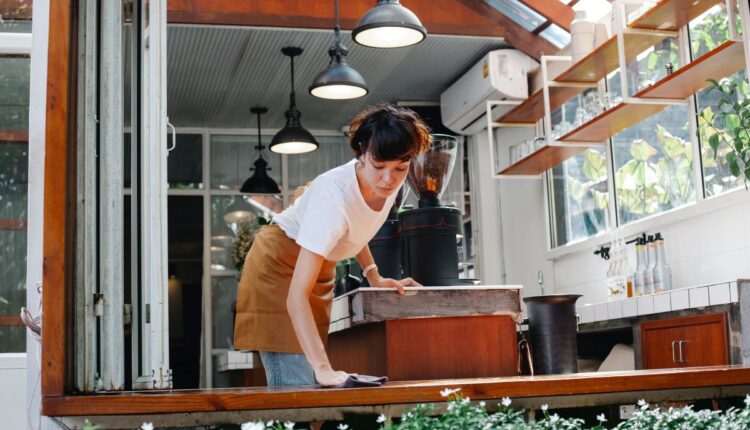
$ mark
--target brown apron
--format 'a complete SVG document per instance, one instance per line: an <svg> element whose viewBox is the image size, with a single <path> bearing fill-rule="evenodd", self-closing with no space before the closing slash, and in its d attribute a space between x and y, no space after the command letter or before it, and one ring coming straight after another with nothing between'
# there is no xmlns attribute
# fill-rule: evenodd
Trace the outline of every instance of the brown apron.
<svg viewBox="0 0 750 430"><path fill-rule="evenodd" d="M252 350L272 352L303 353L294 331L286 306L286 302L291 281L301 247L283 231L277 224L261 227L245 260L238 291L234 337L234 347L238 350ZM330 320L330 314L335 276L335 261L324 260L317 280L310 297L310 303L315 322L324 345L326 345Z"/></svg>

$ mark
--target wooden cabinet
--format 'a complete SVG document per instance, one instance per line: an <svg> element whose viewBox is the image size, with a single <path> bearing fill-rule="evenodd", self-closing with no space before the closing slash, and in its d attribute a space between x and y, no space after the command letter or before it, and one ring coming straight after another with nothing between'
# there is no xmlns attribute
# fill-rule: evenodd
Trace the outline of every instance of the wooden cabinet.
<svg viewBox="0 0 750 430"><path fill-rule="evenodd" d="M641 323L641 337L643 368L648 369L724 365L729 363L728 351L727 322L725 313L680 317L654 321L649 321Z"/></svg>

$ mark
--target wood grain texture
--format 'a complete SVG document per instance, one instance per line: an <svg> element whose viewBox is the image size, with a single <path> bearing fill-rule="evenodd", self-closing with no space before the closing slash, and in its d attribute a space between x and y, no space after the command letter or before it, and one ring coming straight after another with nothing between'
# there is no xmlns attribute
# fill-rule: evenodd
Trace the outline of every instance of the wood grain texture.
<svg viewBox="0 0 750 430"><path fill-rule="evenodd" d="M617 36L613 36L582 59L560 74L555 80L562 82L575 82L594 83L619 67L617 44ZM664 39L665 37L651 34L625 34L625 53L626 61L628 61L647 49Z"/></svg>
<svg viewBox="0 0 750 430"><path fill-rule="evenodd" d="M729 363L727 319L725 313L687 316L645 322L641 323L641 338L643 362L643 367L647 369L675 367L686 367L716 365L723 365ZM682 358L679 351L679 341L682 341Z"/></svg>
<svg viewBox="0 0 750 430"><path fill-rule="evenodd" d="M651 86L642 90L633 97L683 99L689 97L710 85L709 78L719 80L732 74L745 67L743 42L726 41L709 52L662 79Z"/></svg>
<svg viewBox="0 0 750 430"><path fill-rule="evenodd" d="M566 145L566 146L556 145L546 145L533 153L516 162L499 172L500 175L538 175L572 157L590 148L584 145Z"/></svg>
<svg viewBox="0 0 750 430"><path fill-rule="evenodd" d="M519 0L524 4L535 11L544 16L553 23L570 32L570 25L573 19L574 15L572 8L570 6L558 1L540 0Z"/></svg>
<svg viewBox="0 0 750 430"><path fill-rule="evenodd" d="M0 315L0 327L5 326L23 326L24 324L20 316L18 315Z"/></svg>
<svg viewBox="0 0 750 430"><path fill-rule="evenodd" d="M7 230L25 230L27 226L27 223L25 219L12 219L0 218L0 231Z"/></svg>
<svg viewBox="0 0 750 430"><path fill-rule="evenodd" d="M515 318L521 318L520 288L486 289L479 287L471 287L453 290L425 287L420 289L413 295L399 295L391 291L375 291L371 289L364 289L351 295L352 324L360 324L395 319L430 317L443 317L481 315L511 315Z"/></svg>
<svg viewBox="0 0 750 430"><path fill-rule="evenodd" d="M133 392L117 394L70 396L45 396L42 400L42 414L48 416L69 416L176 413L181 412L202 412L321 407L337 408L352 405L378 405L439 402L445 401L438 392L447 387L461 388L462 394L474 400L487 400L505 397L516 398L633 392L656 390L677 390L691 388L750 385L750 366L738 365L680 369L669 369L561 375L528 376L401 382L389 382L384 387L355 389L281 388L252 388L197 390L174 390L167 392Z"/></svg>
<svg viewBox="0 0 750 430"><path fill-rule="evenodd" d="M720 0L662 0L628 25L632 28L668 30L677 30L687 24L692 20L720 2Z"/></svg>
<svg viewBox="0 0 750 430"><path fill-rule="evenodd" d="M72 284L72 238L75 221L73 210L74 203L70 188L74 184L75 174L71 165L74 158L69 153L75 141L74 136L75 99L74 43L77 34L72 20L73 6L71 0L50 0L45 151L44 230L43 251L43 301L45 309L45 316L42 328L42 342L41 391L43 396L62 395L66 387L66 371L71 362L66 346L69 338L68 316L72 310L70 301Z"/></svg>
<svg viewBox="0 0 750 430"><path fill-rule="evenodd" d="M334 5L333 0L320 0L313 2L302 2L294 0L254 1L219 0L169 0L168 5L168 22L186 24L260 26L294 28L321 29L329 30L333 28L333 19ZM498 26L493 16L487 16L460 2L449 0L405 0L400 3L416 14L429 34L467 35L493 37L504 37L506 27ZM361 16L376 4L372 0L350 0L339 4L340 25L343 30L354 30Z"/></svg>
<svg viewBox="0 0 750 430"><path fill-rule="evenodd" d="M388 374L386 348L386 331L384 322L362 325L329 335L328 346L329 356L333 368L353 373L382 376Z"/></svg>
<svg viewBox="0 0 750 430"><path fill-rule="evenodd" d="M6 130L0 129L0 144L9 143L28 143L28 131L24 130Z"/></svg>
<svg viewBox="0 0 750 430"><path fill-rule="evenodd" d="M623 130L635 125L641 121L661 111L670 105L664 104L631 104L621 103L599 115L586 123L559 138L561 142L571 141L578 142L589 142L596 143L603 142Z"/></svg>

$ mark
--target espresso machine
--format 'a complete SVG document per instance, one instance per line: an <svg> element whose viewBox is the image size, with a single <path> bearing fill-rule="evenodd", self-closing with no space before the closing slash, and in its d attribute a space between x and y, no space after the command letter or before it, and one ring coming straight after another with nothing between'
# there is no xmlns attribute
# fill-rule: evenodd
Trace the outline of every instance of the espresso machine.
<svg viewBox="0 0 750 430"><path fill-rule="evenodd" d="M428 151L411 160L407 181L411 189L418 199L418 208L404 211L398 214L402 270L403 277L411 277L424 286L450 286L459 284L457 238L462 232L462 213L457 207L441 205L440 198L445 190L454 167L457 155L458 143L457 137L433 133L433 143Z"/></svg>

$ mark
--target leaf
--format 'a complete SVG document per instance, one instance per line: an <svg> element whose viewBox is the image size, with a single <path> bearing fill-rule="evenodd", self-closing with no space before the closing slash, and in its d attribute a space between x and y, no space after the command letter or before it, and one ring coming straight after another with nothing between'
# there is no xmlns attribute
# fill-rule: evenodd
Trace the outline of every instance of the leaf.
<svg viewBox="0 0 750 430"><path fill-rule="evenodd" d="M738 177L740 176L740 169L736 158L736 154L733 152L729 152L726 156L726 160L731 172L733 176Z"/></svg>
<svg viewBox="0 0 750 430"><path fill-rule="evenodd" d="M641 139L636 139L631 143L630 152L634 159L640 161L646 161L657 153L656 149L649 145L645 140Z"/></svg>
<svg viewBox="0 0 750 430"><path fill-rule="evenodd" d="M715 133L714 132L709 138L708 142L710 147L713 149L714 153L714 158L716 158L716 153L718 149L719 145L719 135Z"/></svg>

